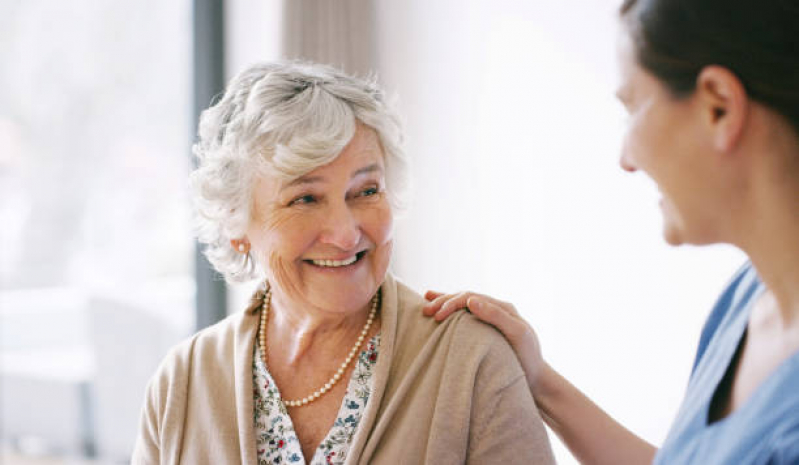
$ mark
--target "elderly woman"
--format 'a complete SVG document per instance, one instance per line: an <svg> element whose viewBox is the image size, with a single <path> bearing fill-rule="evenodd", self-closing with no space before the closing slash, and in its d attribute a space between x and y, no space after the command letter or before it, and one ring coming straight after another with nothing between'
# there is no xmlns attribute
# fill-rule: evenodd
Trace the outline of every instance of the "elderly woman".
<svg viewBox="0 0 799 465"><path fill-rule="evenodd" d="M744 251L750 259L734 276L706 320L684 401L663 446L658 449L619 425L544 361L536 334L510 304L479 294L428 295L432 301L425 311L440 320L466 305L474 314L503 330L520 355L532 394L552 427L582 463L731 464L799 464L799 52L799 5L796 1L690 0L624 0L621 10L623 31L620 43L621 85L617 95L631 116L620 164L627 172L642 171L656 182L663 196L661 203L665 240L672 245L730 243Z"/></svg>
<svg viewBox="0 0 799 465"><path fill-rule="evenodd" d="M196 152L200 165L192 175L201 225L200 238L212 263L230 282L257 279L264 281L248 308L191 337L170 352L148 385L134 463L246 464L281 463L413 463L549 463L553 461L545 430L517 359L501 334L466 313L439 326L421 315L424 299L387 273L393 243L393 216L403 184L405 166L398 120L375 85L316 64L289 63L257 65L234 77L221 100L203 113Z"/></svg>

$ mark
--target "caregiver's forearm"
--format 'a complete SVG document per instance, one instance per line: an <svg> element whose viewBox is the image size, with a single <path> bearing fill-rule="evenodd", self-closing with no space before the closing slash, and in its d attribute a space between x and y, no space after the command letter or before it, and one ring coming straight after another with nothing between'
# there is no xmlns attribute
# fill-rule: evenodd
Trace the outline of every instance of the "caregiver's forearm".
<svg viewBox="0 0 799 465"><path fill-rule="evenodd" d="M606 464L610 465L629 464L650 464L656 452L655 447L634 434L612 418L567 380L553 369L547 365L542 373L537 387L533 393L537 404L547 425L559 436L578 460L584 464Z"/></svg>

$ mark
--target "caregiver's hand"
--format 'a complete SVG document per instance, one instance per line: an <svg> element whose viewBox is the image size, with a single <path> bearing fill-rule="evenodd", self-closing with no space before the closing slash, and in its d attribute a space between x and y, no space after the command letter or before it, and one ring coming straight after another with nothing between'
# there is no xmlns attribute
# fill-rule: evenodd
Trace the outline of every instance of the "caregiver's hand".
<svg viewBox="0 0 799 465"><path fill-rule="evenodd" d="M503 333L514 349L525 372L528 383L533 394L536 394L542 375L546 370L546 364L543 359L538 338L532 327L518 313L512 304L484 295L471 292L464 292L453 294L448 294L432 291L427 291L424 297L430 302L423 307L423 313L427 316L431 316L438 321L442 321L457 310L468 310L481 320L494 326Z"/></svg>

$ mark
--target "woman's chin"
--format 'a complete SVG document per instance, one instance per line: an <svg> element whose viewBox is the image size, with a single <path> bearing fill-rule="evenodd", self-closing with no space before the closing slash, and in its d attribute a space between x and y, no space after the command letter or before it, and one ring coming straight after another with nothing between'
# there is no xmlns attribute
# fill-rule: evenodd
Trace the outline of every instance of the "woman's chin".
<svg viewBox="0 0 799 465"><path fill-rule="evenodd" d="M664 239L666 243L672 246L679 246L685 244L681 237L676 231L672 230L664 230L663 235Z"/></svg>
<svg viewBox="0 0 799 465"><path fill-rule="evenodd" d="M334 312L345 312L357 311L368 305L370 301L377 291L381 283L369 276L362 277L362 279L347 279L350 277L335 280L336 276L327 274L319 279L307 282L306 289L311 300L320 307L329 309Z"/></svg>
<svg viewBox="0 0 799 465"><path fill-rule="evenodd" d="M663 224L662 229L662 234L666 243L672 246L678 246L684 244L684 235L675 218L674 212L671 207L671 205L665 198L661 198L659 202L659 206L661 210Z"/></svg>
<svg viewBox="0 0 799 465"><path fill-rule="evenodd" d="M372 298L374 294L367 293L343 295L340 292L320 293L315 300L319 300L319 307L327 310L328 312L342 315L349 314L354 314L368 309Z"/></svg>
<svg viewBox="0 0 799 465"><path fill-rule="evenodd" d="M685 241L684 233L667 213L664 210L662 233L664 239L666 243L672 246L684 245Z"/></svg>

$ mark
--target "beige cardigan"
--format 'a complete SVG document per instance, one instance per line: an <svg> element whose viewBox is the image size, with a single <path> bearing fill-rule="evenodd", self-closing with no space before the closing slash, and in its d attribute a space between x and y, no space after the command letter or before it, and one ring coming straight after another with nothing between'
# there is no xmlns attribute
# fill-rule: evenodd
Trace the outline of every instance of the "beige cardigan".
<svg viewBox="0 0 799 465"><path fill-rule="evenodd" d="M423 298L388 275L383 288L381 347L375 373L373 392L349 450L348 464L536 464L555 463L545 429L513 351L499 332L462 311L440 324L422 315ZM134 464L257 464L253 414L252 359L261 296L256 295L248 309L204 330L171 350L148 385L133 460Z"/></svg>

